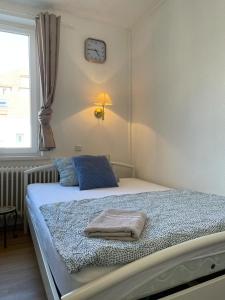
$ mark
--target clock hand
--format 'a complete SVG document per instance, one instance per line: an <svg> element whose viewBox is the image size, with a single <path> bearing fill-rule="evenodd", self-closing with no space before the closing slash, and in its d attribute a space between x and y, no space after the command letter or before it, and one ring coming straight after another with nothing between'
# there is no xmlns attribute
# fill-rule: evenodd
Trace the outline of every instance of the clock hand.
<svg viewBox="0 0 225 300"><path fill-rule="evenodd" d="M97 50L96 49L88 48L88 50L95 51L99 57L99 54Z"/></svg>
<svg viewBox="0 0 225 300"><path fill-rule="evenodd" d="M98 56L99 56L99 54L97 50L95 50Z"/></svg>

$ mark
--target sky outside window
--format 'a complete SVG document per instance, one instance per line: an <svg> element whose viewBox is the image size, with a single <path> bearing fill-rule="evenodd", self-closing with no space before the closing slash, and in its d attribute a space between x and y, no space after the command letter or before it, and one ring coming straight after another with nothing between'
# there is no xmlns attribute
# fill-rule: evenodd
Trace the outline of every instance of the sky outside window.
<svg viewBox="0 0 225 300"><path fill-rule="evenodd" d="M0 31L0 107L0 148L26 148L31 147L30 109L30 87L29 64L29 37L26 35L19 34Z"/></svg>

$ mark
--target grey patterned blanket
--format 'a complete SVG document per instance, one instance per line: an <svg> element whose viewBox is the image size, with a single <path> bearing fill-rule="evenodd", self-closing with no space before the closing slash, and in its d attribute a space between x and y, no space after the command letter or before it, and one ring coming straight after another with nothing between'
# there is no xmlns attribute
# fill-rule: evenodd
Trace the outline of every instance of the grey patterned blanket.
<svg viewBox="0 0 225 300"><path fill-rule="evenodd" d="M65 202L44 205L40 208L51 234L56 248L61 256L70 272L75 272L80 270L86 266L95 266L100 265L109 266L117 264L125 264L133 261L157 251L188 240L209 234L225 230L225 197L189 191L170 190L161 192L152 192L136 194L116 196L109 196L104 198ZM146 212L148 219L140 239L137 241L128 242L89 238L84 235L84 229L93 218L107 208L117 208L139 210Z"/></svg>

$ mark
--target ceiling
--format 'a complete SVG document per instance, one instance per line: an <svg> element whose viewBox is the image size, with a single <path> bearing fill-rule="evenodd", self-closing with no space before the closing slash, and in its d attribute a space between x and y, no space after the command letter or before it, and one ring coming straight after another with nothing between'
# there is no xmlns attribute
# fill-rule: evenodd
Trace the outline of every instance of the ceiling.
<svg viewBox="0 0 225 300"><path fill-rule="evenodd" d="M131 28L134 23L144 14L146 10L149 10L156 5L159 0L8 0L7 3L13 3L43 9L51 9L60 10L66 12L71 13L79 17L100 21L127 28Z"/></svg>

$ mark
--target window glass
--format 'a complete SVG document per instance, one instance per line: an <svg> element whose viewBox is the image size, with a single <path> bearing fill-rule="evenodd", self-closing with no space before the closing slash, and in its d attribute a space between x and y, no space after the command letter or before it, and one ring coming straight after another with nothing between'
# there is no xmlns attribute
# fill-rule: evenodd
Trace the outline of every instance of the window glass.
<svg viewBox="0 0 225 300"><path fill-rule="evenodd" d="M28 149L34 148L32 134L37 129L35 125L33 129L34 121L32 124L32 114L34 110L32 112L32 94L34 95L31 90L31 76L30 72L31 68L30 63L30 52L32 48L30 46L30 36L29 34L4 30L0 30L0 110L0 149L17 149L21 148Z"/></svg>

